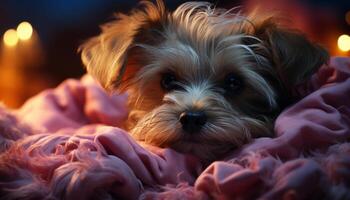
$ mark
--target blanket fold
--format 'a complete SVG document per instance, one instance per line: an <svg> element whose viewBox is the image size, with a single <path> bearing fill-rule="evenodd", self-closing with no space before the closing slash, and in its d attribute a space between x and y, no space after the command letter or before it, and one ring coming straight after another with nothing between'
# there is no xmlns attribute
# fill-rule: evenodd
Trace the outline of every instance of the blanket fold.
<svg viewBox="0 0 350 200"><path fill-rule="evenodd" d="M335 58L331 59L329 65L323 67L307 82L296 87L294 93L301 97L300 101L284 110L275 121L275 138L258 138L231 153L224 159L214 162L207 166L194 156L179 153L169 148L160 148L137 142L124 130L122 125L127 116L126 101L128 96L116 94L107 95L99 85L89 76L85 76L80 80L67 80L54 89L47 90L28 100L20 109L11 111L0 105L0 199L267 199L350 199L350 58Z"/></svg>

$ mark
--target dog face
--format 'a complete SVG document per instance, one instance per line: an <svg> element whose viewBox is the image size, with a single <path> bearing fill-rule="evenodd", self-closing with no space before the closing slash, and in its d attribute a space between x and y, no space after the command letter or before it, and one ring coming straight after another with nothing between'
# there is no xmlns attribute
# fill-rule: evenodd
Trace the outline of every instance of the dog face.
<svg viewBox="0 0 350 200"><path fill-rule="evenodd" d="M108 91L128 92L130 112L128 122L128 129L135 138L150 144L165 147L171 147L184 152L190 152L204 159L212 159L232 149L247 143L251 138L274 135L272 129L274 119L281 109L290 102L292 88L306 79L329 58L326 51L316 45L311 43L300 34L281 27L273 16L251 14L244 16L233 10L215 9L207 2L185 2L172 13L165 10L163 2L157 0L157 5L147 1L142 3L143 7L133 11L128 15L119 14L116 20L103 26L102 33L86 42L81 48L83 61L89 73L96 77Z"/></svg>

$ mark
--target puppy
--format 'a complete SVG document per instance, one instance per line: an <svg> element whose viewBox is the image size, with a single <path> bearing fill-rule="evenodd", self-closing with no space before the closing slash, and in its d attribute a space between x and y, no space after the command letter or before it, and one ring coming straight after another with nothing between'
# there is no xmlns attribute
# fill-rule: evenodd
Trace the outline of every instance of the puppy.
<svg viewBox="0 0 350 200"><path fill-rule="evenodd" d="M83 62L88 70L109 92L127 92L129 96L128 103L130 110L127 128L135 139L161 147L170 147L182 152L191 153L203 159L211 160L223 155L227 152L244 144L256 137L273 137L273 121L282 109L293 102L293 88L307 79L324 63L328 61L328 54L323 48L310 42L300 33L283 27L276 17L252 13L244 15L234 9L228 10L215 8L208 2L188 2L181 5L173 12L166 11L163 1L157 0L156 4L148 1L142 2L140 8L133 10L129 15L117 14L116 20L102 26L102 33L86 42L80 48Z"/></svg>

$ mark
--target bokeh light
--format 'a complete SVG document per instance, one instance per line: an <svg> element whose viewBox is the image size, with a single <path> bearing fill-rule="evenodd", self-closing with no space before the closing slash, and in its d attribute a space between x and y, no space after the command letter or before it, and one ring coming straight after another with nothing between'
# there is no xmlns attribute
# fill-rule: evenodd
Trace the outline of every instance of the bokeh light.
<svg viewBox="0 0 350 200"><path fill-rule="evenodd" d="M17 28L17 35L19 39L23 40L27 40L31 38L33 31L33 29L30 23L26 22L23 22L19 24Z"/></svg>
<svg viewBox="0 0 350 200"><path fill-rule="evenodd" d="M5 44L5 45L10 46L14 46L18 43L18 39L16 30L12 29L10 29L6 31L3 36L3 40Z"/></svg>
<svg viewBox="0 0 350 200"><path fill-rule="evenodd" d="M119 12L127 13L138 4L137 0L121 1L123 0L108 1L64 0L28 1L28 3L19 3L13 0L0 1L0 76L8 79L0 78L0 100L16 97L4 103L13 107L18 107L29 97L34 95L43 89L54 87L67 78L82 76L86 71L76 50L80 44L99 33L99 26L111 20L113 13ZM346 42L340 41L340 48L338 44L338 39L343 34L350 35L350 0L341 0L337 1L327 0L318 1L314 0L305 1L297 0L292 1L270 0L266 1L254 0L205 0L213 3L220 8L231 8L241 4L242 11L249 10L257 7L275 14L281 17L283 23L299 30L310 38L310 40L321 44L329 51L331 56L350 56L350 50L346 51ZM174 10L185 1L181 0L165 1L168 10ZM5 75L7 70L13 70L13 76ZM4 33L10 28L14 29L5 37Z"/></svg>
<svg viewBox="0 0 350 200"><path fill-rule="evenodd" d="M340 36L339 35L338 42L338 48L342 51L349 51L350 49L350 36L345 34L344 34Z"/></svg>

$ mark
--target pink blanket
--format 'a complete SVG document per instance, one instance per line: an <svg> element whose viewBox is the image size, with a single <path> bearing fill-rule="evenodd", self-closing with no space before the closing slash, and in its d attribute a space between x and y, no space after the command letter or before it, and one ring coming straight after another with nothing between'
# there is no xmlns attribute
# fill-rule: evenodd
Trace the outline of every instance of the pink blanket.
<svg viewBox="0 0 350 200"><path fill-rule="evenodd" d="M322 67L309 82L299 86L295 91L297 95L303 96L302 100L285 110L277 119L275 125L276 138L259 138L230 154L226 159L214 162L207 166L191 155L180 154L171 149L163 149L138 143L120 128L127 115L125 94L108 96L88 75L79 80L67 80L55 89L45 91L26 102L19 110L10 111L0 106L0 173L0 199L178 199L350 199L350 58L332 58L329 66Z"/></svg>

